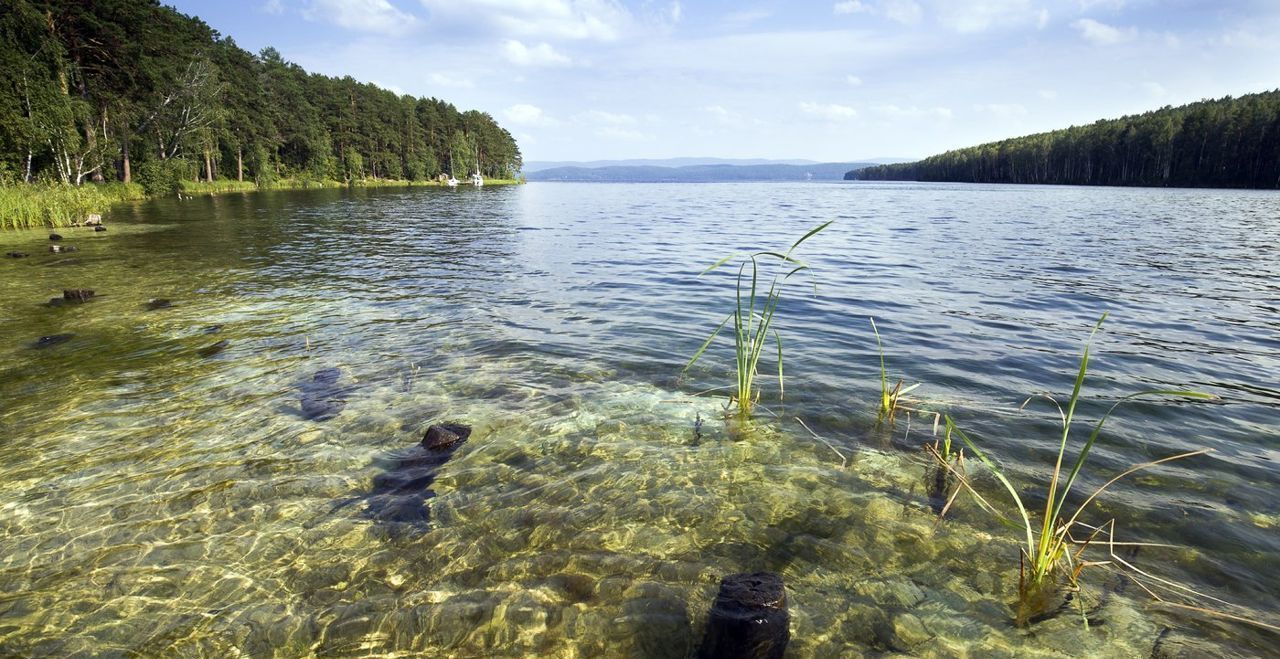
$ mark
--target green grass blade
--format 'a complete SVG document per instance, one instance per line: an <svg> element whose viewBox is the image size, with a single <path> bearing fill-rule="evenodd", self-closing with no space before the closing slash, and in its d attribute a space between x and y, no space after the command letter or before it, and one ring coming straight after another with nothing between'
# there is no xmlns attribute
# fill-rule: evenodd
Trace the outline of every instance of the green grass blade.
<svg viewBox="0 0 1280 659"><path fill-rule="evenodd" d="M956 425L948 414L944 417L948 426L974 454L990 469L993 474L1009 493L1017 507L1024 523L1024 529L1029 553L1033 555L1036 544L1033 534L1033 525L1020 497L1011 483L1003 474L1000 468L979 449L970 437Z"/></svg>
<svg viewBox="0 0 1280 659"><path fill-rule="evenodd" d="M737 256L737 254L731 254L721 259L700 273L699 276L704 275L720 267Z"/></svg>
<svg viewBox="0 0 1280 659"><path fill-rule="evenodd" d="M779 387L779 398L782 399L785 394L783 367L783 354L782 341L779 334L775 330L773 334L775 338L777 346L777 364Z"/></svg>
<svg viewBox="0 0 1280 659"><path fill-rule="evenodd" d="M835 220L831 220L811 230L799 239L788 249L787 253L789 254L797 248L801 244L811 237L822 231L832 224Z"/></svg>
<svg viewBox="0 0 1280 659"><path fill-rule="evenodd" d="M728 322L732 316L727 316L700 347L691 359L681 371L682 376L692 367Z"/></svg>

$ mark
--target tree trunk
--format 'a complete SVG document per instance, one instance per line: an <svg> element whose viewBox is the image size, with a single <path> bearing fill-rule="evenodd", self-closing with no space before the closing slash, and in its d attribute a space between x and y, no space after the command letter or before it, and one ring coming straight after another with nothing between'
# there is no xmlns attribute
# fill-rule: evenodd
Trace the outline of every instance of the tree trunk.
<svg viewBox="0 0 1280 659"><path fill-rule="evenodd" d="M213 180L212 162L209 149L206 146L204 153L206 181L212 184Z"/></svg>
<svg viewBox="0 0 1280 659"><path fill-rule="evenodd" d="M237 179L239 182L243 182L243 167L242 148L238 146L237 151Z"/></svg>
<svg viewBox="0 0 1280 659"><path fill-rule="evenodd" d="M122 150L123 160L122 164L123 176L123 183L131 183L131 167L129 151L129 141L126 137L122 144Z"/></svg>

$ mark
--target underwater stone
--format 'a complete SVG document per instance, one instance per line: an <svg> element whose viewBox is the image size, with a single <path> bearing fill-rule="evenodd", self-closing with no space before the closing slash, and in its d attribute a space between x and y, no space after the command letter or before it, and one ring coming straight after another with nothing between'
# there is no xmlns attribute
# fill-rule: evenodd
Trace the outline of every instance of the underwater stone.
<svg viewBox="0 0 1280 659"><path fill-rule="evenodd" d="M68 245L50 245L48 250L52 253L68 253L78 251L78 248Z"/></svg>
<svg viewBox="0 0 1280 659"><path fill-rule="evenodd" d="M76 335L69 333L64 333L45 336L41 337L31 344L31 347L35 349L42 349L62 344L72 339Z"/></svg>
<svg viewBox="0 0 1280 659"><path fill-rule="evenodd" d="M722 659L735 658L758 659L781 659L789 641L789 614L787 610L785 587L781 576L774 573L742 573L724 577L710 612L704 637L697 655L700 659Z"/></svg>
<svg viewBox="0 0 1280 659"><path fill-rule="evenodd" d="M443 424L435 424L429 427L421 443L422 447L431 450L443 450L448 449L465 440L471 435L471 427L461 424L445 423Z"/></svg>
<svg viewBox="0 0 1280 659"><path fill-rule="evenodd" d="M54 241L60 241L64 238L60 235L55 233L49 236L49 240Z"/></svg>
<svg viewBox="0 0 1280 659"><path fill-rule="evenodd" d="M1208 641L1196 638L1169 628L1165 628L1158 637L1154 645L1151 655L1151 659L1223 659L1233 655L1220 649L1214 644Z"/></svg>
<svg viewBox="0 0 1280 659"><path fill-rule="evenodd" d="M93 290L85 289L64 289L63 294L63 300L70 302L85 302L91 299L95 296L95 292Z"/></svg>
<svg viewBox="0 0 1280 659"><path fill-rule="evenodd" d="M214 344L198 349L197 354L202 357L210 357L219 353L226 349L230 344L229 340L223 340Z"/></svg>
<svg viewBox="0 0 1280 659"><path fill-rule="evenodd" d="M933 636L928 631L921 620L916 616L910 613L904 613L895 617L892 622L892 637L890 641L891 647L905 651L929 641Z"/></svg>
<svg viewBox="0 0 1280 659"><path fill-rule="evenodd" d="M365 516L380 522L395 524L425 525L430 519L430 512L425 502L436 495L430 488L439 469L471 434L471 428L461 424L448 423L432 425L419 446L413 447L412 453L397 460L393 467L375 477L372 490L366 498ZM494 542L500 542L502 537L494 537ZM527 534L521 534L521 538L527 539Z"/></svg>
<svg viewBox="0 0 1280 659"><path fill-rule="evenodd" d="M10 258L24 258L30 255L28 253L12 251L6 253L6 256Z"/></svg>
<svg viewBox="0 0 1280 659"><path fill-rule="evenodd" d="M99 225L94 227L94 231L97 232L103 232L107 231L107 227Z"/></svg>
<svg viewBox="0 0 1280 659"><path fill-rule="evenodd" d="M172 304L170 300L162 298L156 298L148 301L145 305L147 310L157 310L170 307Z"/></svg>
<svg viewBox="0 0 1280 659"><path fill-rule="evenodd" d="M302 418L317 421L325 421L336 417L345 406L349 390L337 384L342 375L339 368L329 367L317 371L309 382L304 383L301 387L300 405Z"/></svg>

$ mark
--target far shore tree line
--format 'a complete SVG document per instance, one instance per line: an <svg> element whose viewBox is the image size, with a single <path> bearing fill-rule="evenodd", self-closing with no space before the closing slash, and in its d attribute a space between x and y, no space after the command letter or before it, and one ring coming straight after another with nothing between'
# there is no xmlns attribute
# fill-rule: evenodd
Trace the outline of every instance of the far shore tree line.
<svg viewBox="0 0 1280 659"><path fill-rule="evenodd" d="M877 166L849 172L845 179L991 183L1012 183L1192 187L1280 188L1280 90L1235 97L1230 97L1165 108L1141 114L955 150L914 162Z"/></svg>
<svg viewBox="0 0 1280 659"><path fill-rule="evenodd" d="M0 183L138 181L152 193L172 191L179 180L236 180L268 185L282 178L352 181L365 178L427 181L444 173L464 177L478 170L489 178L513 178L521 167L521 155L513 137L485 112L459 110L445 101L397 94L353 79L310 74L269 47L254 56L195 17L188 17L153 0L5 0L0 6Z"/></svg>

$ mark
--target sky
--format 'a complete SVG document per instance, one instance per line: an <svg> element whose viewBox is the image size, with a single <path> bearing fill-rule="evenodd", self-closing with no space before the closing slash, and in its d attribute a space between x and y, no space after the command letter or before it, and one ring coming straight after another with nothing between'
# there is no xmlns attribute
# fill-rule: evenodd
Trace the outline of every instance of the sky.
<svg viewBox="0 0 1280 659"><path fill-rule="evenodd" d="M843 162L872 158L916 158L959 147L1200 100L1280 88L1280 0L342 0L179 0L172 6L201 19L251 52L270 46L310 71L368 81L400 93L441 98L461 108L487 111L515 136L527 161L695 157L806 159Z"/></svg>

